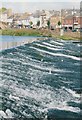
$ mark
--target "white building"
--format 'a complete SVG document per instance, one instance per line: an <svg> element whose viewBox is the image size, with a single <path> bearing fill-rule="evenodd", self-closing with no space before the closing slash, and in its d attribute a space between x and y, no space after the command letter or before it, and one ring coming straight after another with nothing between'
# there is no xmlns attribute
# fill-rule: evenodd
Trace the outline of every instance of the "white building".
<svg viewBox="0 0 82 120"><path fill-rule="evenodd" d="M8 19L7 17L7 22L9 26L13 23L13 17L9 17Z"/></svg>
<svg viewBox="0 0 82 120"><path fill-rule="evenodd" d="M29 26L30 24L28 19L24 19L20 21L23 22L21 23L25 26Z"/></svg>
<svg viewBox="0 0 82 120"><path fill-rule="evenodd" d="M45 13L41 15L40 18L40 27L47 27L47 22L49 18L47 18Z"/></svg>
<svg viewBox="0 0 82 120"><path fill-rule="evenodd" d="M36 18L32 16L30 16L30 21L34 24L32 25L37 25L37 22L41 19L37 18Z"/></svg>
<svg viewBox="0 0 82 120"><path fill-rule="evenodd" d="M7 14L1 14L0 17L0 21L3 22L7 22Z"/></svg>

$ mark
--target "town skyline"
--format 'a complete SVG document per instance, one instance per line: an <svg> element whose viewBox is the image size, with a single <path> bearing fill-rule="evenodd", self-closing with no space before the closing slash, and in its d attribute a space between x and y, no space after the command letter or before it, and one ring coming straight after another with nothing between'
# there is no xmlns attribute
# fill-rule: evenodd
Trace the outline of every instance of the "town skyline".
<svg viewBox="0 0 82 120"><path fill-rule="evenodd" d="M5 0L5 3L4 0L1 5L0 3L0 9L2 7L6 7L8 10L9 8L13 10L13 12L17 13L18 11L18 13L27 12L35 12L37 10L54 10L69 9L74 9L72 8L79 9L80 7L80 2L76 2L74 1L76 0L71 0L75 2L68 2L69 1L65 2L53 2L55 1L52 2L52 0L51 1L50 3L49 1L47 2L21 2L23 1L19 2L6 2L7 1Z"/></svg>

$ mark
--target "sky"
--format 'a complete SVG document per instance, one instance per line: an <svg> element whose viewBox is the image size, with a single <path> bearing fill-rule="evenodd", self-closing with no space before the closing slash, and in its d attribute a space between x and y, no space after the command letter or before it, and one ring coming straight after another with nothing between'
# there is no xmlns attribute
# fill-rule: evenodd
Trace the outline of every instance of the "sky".
<svg viewBox="0 0 82 120"><path fill-rule="evenodd" d="M12 8L13 12L21 12L19 13L24 12L33 12L37 10L43 10L41 9L50 10L59 10L63 8L71 8L75 7L76 8L80 8L80 1L82 0L58 0L60 1L56 0L12 0L14 1L10 0L0 0L0 7Z"/></svg>

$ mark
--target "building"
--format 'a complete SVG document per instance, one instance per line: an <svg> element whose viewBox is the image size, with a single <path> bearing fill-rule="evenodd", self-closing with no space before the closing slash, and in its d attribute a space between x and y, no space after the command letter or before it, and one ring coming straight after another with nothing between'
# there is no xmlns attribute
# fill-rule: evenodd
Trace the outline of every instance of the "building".
<svg viewBox="0 0 82 120"><path fill-rule="evenodd" d="M0 14L0 21L3 22L7 23L8 16L9 18L12 14L12 9L8 9L6 10Z"/></svg>
<svg viewBox="0 0 82 120"><path fill-rule="evenodd" d="M7 10L3 12L3 14L7 14L7 18L8 17L12 15L12 9L7 9Z"/></svg>
<svg viewBox="0 0 82 120"><path fill-rule="evenodd" d="M29 14L27 13L23 13L20 17L17 23L20 25L21 23L23 27L26 28L29 26L30 26L29 19Z"/></svg>
<svg viewBox="0 0 82 120"><path fill-rule="evenodd" d="M29 24L29 14L25 13L16 13L14 14L8 18L8 22L10 23L11 21L12 27L22 28L22 27L26 28Z"/></svg>
<svg viewBox="0 0 82 120"><path fill-rule="evenodd" d="M80 18L81 16L80 21L80 27L82 30L82 0L80 3ZM81 36L82 38L82 33Z"/></svg>
<svg viewBox="0 0 82 120"><path fill-rule="evenodd" d="M63 29L64 27L67 31L68 28L69 30L76 29L80 29L80 25L81 17L79 13L77 16L70 15L65 17L62 22Z"/></svg>
<svg viewBox="0 0 82 120"><path fill-rule="evenodd" d="M7 20L7 14L0 14L0 22L5 22L6 24Z"/></svg>
<svg viewBox="0 0 82 120"><path fill-rule="evenodd" d="M54 15L50 17L50 21L51 27L56 28L58 27L58 21L60 21L60 16L56 16Z"/></svg>
<svg viewBox="0 0 82 120"><path fill-rule="evenodd" d="M11 16L7 18L7 23L9 27L11 27L13 22L13 16Z"/></svg>
<svg viewBox="0 0 82 120"><path fill-rule="evenodd" d="M40 27L46 28L47 27L48 27L47 23L49 19L50 22L50 17L51 17L49 12L47 11L45 11L45 12L41 14L40 19Z"/></svg>

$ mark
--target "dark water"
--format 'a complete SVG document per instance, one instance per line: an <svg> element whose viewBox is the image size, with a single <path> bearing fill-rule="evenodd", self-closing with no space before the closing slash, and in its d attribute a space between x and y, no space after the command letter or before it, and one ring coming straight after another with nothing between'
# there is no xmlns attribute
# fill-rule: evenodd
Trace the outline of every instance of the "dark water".
<svg viewBox="0 0 82 120"><path fill-rule="evenodd" d="M39 41L16 48L15 48L8 50L2 51L2 53L0 53L0 64L1 62L0 71L0 117L7 118L32 118L36 120L36 118L42 119L45 118L50 119L48 120L55 119L53 120L60 119L67 120L67 118L74 119L78 118L78 120L80 120L81 116L81 110L82 106L80 96L80 91L81 93L80 86L81 82L80 81L80 65L81 61L80 56L80 50L82 46L78 43L77 44L70 41L48 39L48 40Z"/></svg>

